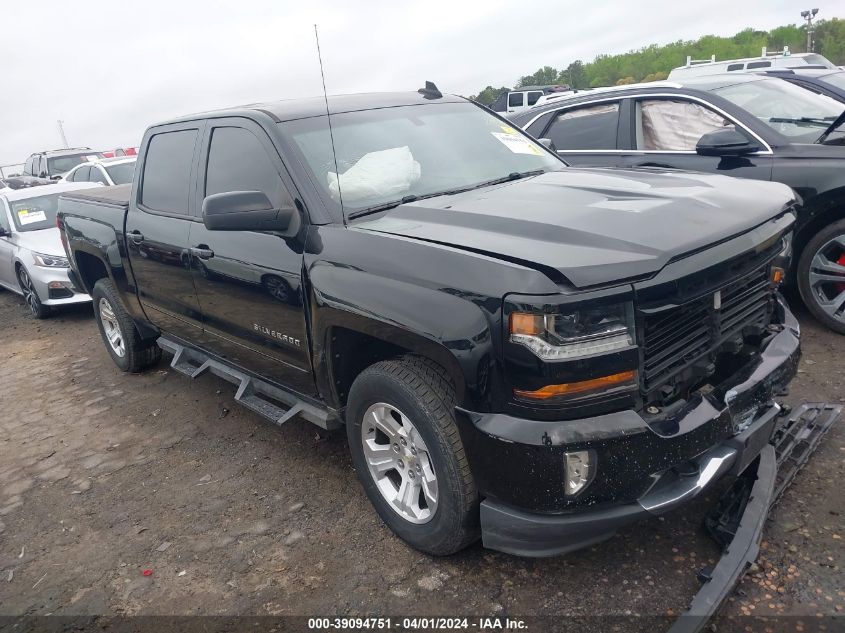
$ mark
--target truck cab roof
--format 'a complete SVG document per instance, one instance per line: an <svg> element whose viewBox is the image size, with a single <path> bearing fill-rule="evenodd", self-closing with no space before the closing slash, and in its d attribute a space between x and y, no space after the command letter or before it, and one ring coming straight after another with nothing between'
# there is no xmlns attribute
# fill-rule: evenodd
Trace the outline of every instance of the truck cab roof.
<svg viewBox="0 0 845 633"><path fill-rule="evenodd" d="M328 111L332 114L383 108L425 104L434 101L431 97L415 92L402 92L364 93L311 97L250 104L217 110L197 113L160 122L159 126L192 120L236 116L252 116L256 113L262 113L269 116L276 122L280 122L325 115L328 101ZM458 103L466 101L463 97L445 94L435 100L439 103Z"/></svg>

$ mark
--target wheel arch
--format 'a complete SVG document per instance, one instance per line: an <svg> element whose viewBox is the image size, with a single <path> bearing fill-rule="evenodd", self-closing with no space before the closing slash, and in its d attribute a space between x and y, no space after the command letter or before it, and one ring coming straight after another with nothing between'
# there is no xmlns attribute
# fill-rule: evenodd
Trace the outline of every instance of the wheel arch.
<svg viewBox="0 0 845 633"><path fill-rule="evenodd" d="M796 231L793 240L793 261L797 262L806 246L813 237L817 233L829 224L845 219L845 188L841 188L834 192L829 192L824 196L824 200L815 199L807 210L809 217Z"/></svg>
<svg viewBox="0 0 845 633"><path fill-rule="evenodd" d="M356 377L366 368L378 362L412 354L426 358L442 367L448 374L455 389L458 402L465 396L466 384L459 362L450 351L436 342L414 333L383 323L374 328L372 323L365 329L349 323L334 325L325 329L324 344L327 373L331 380L332 395L340 408L345 407L349 391Z"/></svg>
<svg viewBox="0 0 845 633"><path fill-rule="evenodd" d="M86 292L90 295L96 282L103 278L107 278L111 279L107 265L102 259L96 255L83 251L76 251L74 259L80 282Z"/></svg>

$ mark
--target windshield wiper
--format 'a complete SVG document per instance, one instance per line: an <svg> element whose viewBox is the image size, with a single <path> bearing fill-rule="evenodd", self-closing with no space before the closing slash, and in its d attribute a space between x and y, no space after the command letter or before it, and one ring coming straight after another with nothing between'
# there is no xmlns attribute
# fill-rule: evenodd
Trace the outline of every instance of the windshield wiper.
<svg viewBox="0 0 845 633"><path fill-rule="evenodd" d="M366 215L394 208L402 204L413 202L421 198L415 195L406 195L403 198L372 206L350 213L348 219L354 219Z"/></svg>
<svg viewBox="0 0 845 633"><path fill-rule="evenodd" d="M816 118L812 117L800 117L796 118L782 117L772 117L767 120L772 123L791 123L798 124L802 123L819 125L828 126L835 117Z"/></svg>
<svg viewBox="0 0 845 633"><path fill-rule="evenodd" d="M481 188L491 186L545 173L546 169L537 169L523 172L512 172L506 176L490 180L464 187L447 190L421 195L408 195L400 199L365 208L348 214L348 219L351 220L374 213L391 209L403 204L440 196L451 195Z"/></svg>
<svg viewBox="0 0 845 633"><path fill-rule="evenodd" d="M814 143L823 144L824 142L830 134L845 122L845 109L838 117L835 118L835 119L820 136Z"/></svg>

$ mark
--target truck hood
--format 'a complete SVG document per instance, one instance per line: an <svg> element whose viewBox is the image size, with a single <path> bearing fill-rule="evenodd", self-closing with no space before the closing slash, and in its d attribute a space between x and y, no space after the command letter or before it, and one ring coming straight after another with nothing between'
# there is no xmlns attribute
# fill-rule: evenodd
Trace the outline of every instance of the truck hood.
<svg viewBox="0 0 845 633"><path fill-rule="evenodd" d="M16 243L21 248L47 255L66 257L58 228L53 227L34 231L17 232L16 237Z"/></svg>
<svg viewBox="0 0 845 633"><path fill-rule="evenodd" d="M434 242L524 264L544 271L557 282L566 280L580 288L653 275L673 259L746 232L781 214L795 198L790 188L778 183L737 179L715 175L659 169L595 169L570 168L496 186L399 205L378 218L354 224L355 228Z"/></svg>

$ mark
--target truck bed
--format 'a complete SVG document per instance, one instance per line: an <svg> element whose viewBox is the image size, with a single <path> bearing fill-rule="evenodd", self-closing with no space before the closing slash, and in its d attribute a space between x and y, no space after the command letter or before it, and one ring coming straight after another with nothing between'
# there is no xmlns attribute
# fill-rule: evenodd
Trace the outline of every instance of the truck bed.
<svg viewBox="0 0 845 633"><path fill-rule="evenodd" d="M61 198L65 200L80 202L87 204L92 203L105 206L111 206L123 209L124 211L128 209L131 189L131 184L126 184L107 187L98 187L90 189L69 192L62 194Z"/></svg>

